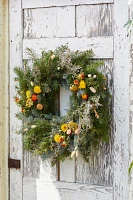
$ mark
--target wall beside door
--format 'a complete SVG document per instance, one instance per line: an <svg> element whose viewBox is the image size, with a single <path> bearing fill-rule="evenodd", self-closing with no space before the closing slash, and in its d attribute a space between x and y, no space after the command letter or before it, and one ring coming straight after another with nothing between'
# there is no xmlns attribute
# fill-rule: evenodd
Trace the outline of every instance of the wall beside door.
<svg viewBox="0 0 133 200"><path fill-rule="evenodd" d="M8 116L9 112L8 107L8 97L9 99L8 92L8 1L1 0L0 3L0 50L1 48L0 55L0 91L1 95L0 102L0 147L0 199L5 200L9 199L8 198L8 136L9 132L8 127L9 129L8 123L9 125Z"/></svg>

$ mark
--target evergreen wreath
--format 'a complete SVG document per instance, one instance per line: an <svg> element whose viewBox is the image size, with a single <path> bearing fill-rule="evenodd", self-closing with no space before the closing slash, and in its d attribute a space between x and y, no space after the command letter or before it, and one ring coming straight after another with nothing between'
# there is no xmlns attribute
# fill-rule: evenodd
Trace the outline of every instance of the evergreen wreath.
<svg viewBox="0 0 133 200"><path fill-rule="evenodd" d="M20 108L20 112L15 115L18 119L22 120L23 124L22 128L18 132L24 134L24 145L25 149L37 155L42 155L44 158L51 157L53 166L59 160L64 161L68 156L72 158L77 157L79 152L83 159L88 162L93 148L97 148L101 141L107 141L108 139L109 122L110 118L109 111L109 92L107 86L107 79L103 74L99 72L98 67L104 63L100 61L94 61L92 50L72 52L67 46L62 46L52 51L43 51L41 57L38 57L34 51L30 49L26 49L28 54L32 60L32 67L26 60L24 63L24 67L23 69L16 67L14 71L16 75L15 82L16 95L14 99L16 103ZM58 105L60 86L68 88L71 92L69 103L69 108L65 116L61 117L59 112Z"/></svg>

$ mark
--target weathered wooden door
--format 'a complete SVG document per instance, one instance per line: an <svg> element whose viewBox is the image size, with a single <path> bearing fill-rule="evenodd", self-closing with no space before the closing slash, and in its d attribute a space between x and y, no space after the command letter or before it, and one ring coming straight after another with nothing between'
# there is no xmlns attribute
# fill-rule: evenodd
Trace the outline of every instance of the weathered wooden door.
<svg viewBox="0 0 133 200"><path fill-rule="evenodd" d="M24 151L23 148L22 137L15 133L21 124L15 117L17 110L12 98L15 94L13 78L14 78L13 69L16 65L22 67L22 63L24 59L29 59L25 52L26 47L34 49L38 54L44 49L54 49L58 46L64 44L68 44L69 48L73 50L81 50L92 49L95 54L95 58L104 60L105 63L101 70L105 73L108 78L108 82L111 93L113 90L113 38L114 30L113 26L114 18L114 4L113 0L63 0L65 1L57 0L47 1L39 0L10 0L10 17L9 15L10 23L10 76L11 80L10 87L10 109L10 157L21 160L21 169L10 169L10 200L50 200L54 199L59 200L79 200L77 199L92 200L113 200L113 155L112 151L113 147L113 129L110 133L110 140L108 144L101 144L100 150L89 163L85 163L81 158L74 160L68 160L58 166L51 168L49 160L43 160L39 157L35 157ZM67 106L68 99L66 98L68 91L61 89L60 102L60 106L62 114L64 113L65 106ZM116 3L116 9L118 6Z"/></svg>

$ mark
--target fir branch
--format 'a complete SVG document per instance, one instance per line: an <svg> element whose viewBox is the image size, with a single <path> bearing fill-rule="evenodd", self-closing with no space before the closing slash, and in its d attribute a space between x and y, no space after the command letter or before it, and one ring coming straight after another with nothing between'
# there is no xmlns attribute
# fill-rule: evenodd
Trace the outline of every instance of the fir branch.
<svg viewBox="0 0 133 200"><path fill-rule="evenodd" d="M133 167L133 160L130 164L128 171L129 175L130 174Z"/></svg>
<svg viewBox="0 0 133 200"><path fill-rule="evenodd" d="M37 59L37 56L34 50L27 47L26 49L26 53L29 57L30 59L35 60Z"/></svg>

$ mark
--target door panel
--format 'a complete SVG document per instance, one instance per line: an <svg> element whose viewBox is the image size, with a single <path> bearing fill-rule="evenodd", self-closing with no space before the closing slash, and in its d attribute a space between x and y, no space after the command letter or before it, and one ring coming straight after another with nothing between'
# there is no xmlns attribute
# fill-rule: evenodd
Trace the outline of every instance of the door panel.
<svg viewBox="0 0 133 200"><path fill-rule="evenodd" d="M20 0L14 0L10 6L11 16L11 20L14 20L14 26L17 19L19 19L18 27L22 27L17 29L16 31L15 26L11 27L11 40L13 37L13 45L10 50L14 53L10 55L14 60L11 64L11 80L13 77L12 69L17 65L22 66L22 60L29 59L26 53L26 47L34 49L38 55L40 54L43 49L52 50L61 45L68 45L71 50L83 50L92 49L95 54L95 59L101 59L105 61L104 66L100 69L107 75L111 93L113 89L113 47L113 0L93 0L93 6L92 4L92 0L76 1L65 1L61 4L58 0L54 0L52 5L47 1L43 2L41 0L37 2L22 0L21 4L19 4ZM13 131L11 130L11 147L10 149L11 155L14 151L13 147L16 142L16 149L19 146L20 153L18 157L20 158L23 166L22 171L18 172L20 177L15 181L13 179L11 170L11 185L13 182L13 186L11 189L11 193L13 193L14 188L17 188L17 181L21 184L20 188L21 196L11 198L11 200L44 200L42 199L51 200L51 195L54 195L56 200L81 199L89 199L93 200L97 199L102 200L112 200L113 173L112 169L113 163L112 147L113 143L113 131L110 132L110 140L108 144L101 144L100 150L91 159L89 163L85 163L80 157L75 160L68 159L64 162L52 168L49 159L45 160L37 156L33 156L28 152L22 152L22 148L21 137L14 134L18 123L15 118L16 108L14 104L14 109L11 115L11 128L13 127ZM70 92L62 87L60 93L60 112L62 116L65 114L68 104ZM104 185L103 187L97 186L90 186L86 184L91 184ZM15 59L16 57L15 52L18 52L19 62ZM11 82L11 92L14 91L14 86ZM23 32L23 40L18 35ZM16 13L19 14L19 18L16 18ZM19 38L20 39L15 41L15 38ZM16 155L19 153L15 150ZM57 180L61 180L58 183Z"/></svg>

